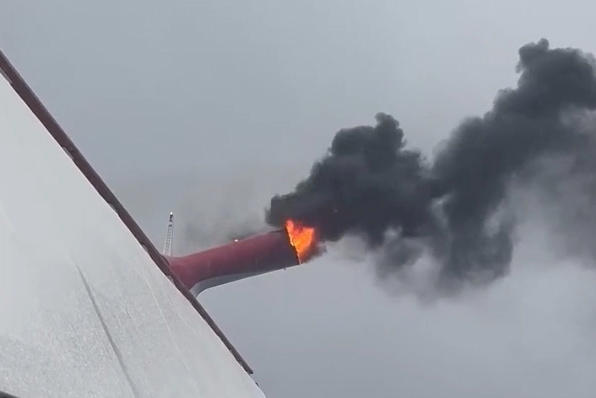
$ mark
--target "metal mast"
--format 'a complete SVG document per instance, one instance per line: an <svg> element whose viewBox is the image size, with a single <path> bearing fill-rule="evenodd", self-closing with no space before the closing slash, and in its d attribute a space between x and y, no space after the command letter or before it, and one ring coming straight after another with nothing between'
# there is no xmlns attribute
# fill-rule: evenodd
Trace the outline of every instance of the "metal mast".
<svg viewBox="0 0 596 398"><path fill-rule="evenodd" d="M174 217L173 212L170 212L166 236L163 249L163 255L168 256L172 256L172 252L174 228Z"/></svg>

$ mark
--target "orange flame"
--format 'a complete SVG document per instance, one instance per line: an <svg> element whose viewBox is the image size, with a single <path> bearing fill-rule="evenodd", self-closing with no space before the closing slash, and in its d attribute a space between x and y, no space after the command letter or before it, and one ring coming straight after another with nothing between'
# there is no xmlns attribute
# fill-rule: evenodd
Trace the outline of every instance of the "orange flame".
<svg viewBox="0 0 596 398"><path fill-rule="evenodd" d="M299 263L303 263L307 259L315 240L315 229L313 228L304 226L292 220L286 220L285 227L291 244L294 248L298 257Z"/></svg>

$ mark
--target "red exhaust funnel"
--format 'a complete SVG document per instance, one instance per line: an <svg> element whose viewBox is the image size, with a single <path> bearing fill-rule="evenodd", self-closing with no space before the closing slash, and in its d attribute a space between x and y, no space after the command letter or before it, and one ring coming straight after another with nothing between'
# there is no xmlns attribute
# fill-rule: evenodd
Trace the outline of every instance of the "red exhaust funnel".
<svg viewBox="0 0 596 398"><path fill-rule="evenodd" d="M204 251L181 257L166 257L172 271L188 289L192 289L198 292L210 287L251 276L292 266L297 265L305 260L307 255L313 254L310 246L314 246L314 230L292 224L293 229L280 230L250 237L246 239L235 241L229 244ZM304 237L305 232L311 237Z"/></svg>

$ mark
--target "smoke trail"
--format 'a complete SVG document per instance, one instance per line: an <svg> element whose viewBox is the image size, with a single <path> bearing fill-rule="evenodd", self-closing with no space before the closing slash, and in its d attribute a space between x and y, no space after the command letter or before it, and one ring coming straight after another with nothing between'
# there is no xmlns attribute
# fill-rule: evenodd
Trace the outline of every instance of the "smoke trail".
<svg viewBox="0 0 596 398"><path fill-rule="evenodd" d="M429 210L431 200L429 179L424 176L428 173L419 153L404 149L403 133L395 119L385 114L378 114L376 127L364 126L339 131L333 140L328 156L315 164L309 178L299 184L294 192L287 195L273 197L267 221L278 226L289 217L298 219L317 228L323 240L337 240L347 232L361 232L373 246L382 243L384 232L391 227L401 227L406 235L416 234L418 230L431 220Z"/></svg>
<svg viewBox="0 0 596 398"><path fill-rule="evenodd" d="M298 184L294 192L272 198L266 221L273 225L281 225L286 218L295 218L318 229L322 240L338 240L347 233L359 234L373 247L392 247L384 257L393 260L396 267L409 262L419 251L395 250L395 241L387 243L386 232L390 230L398 231L398 240L415 238L426 241L441 267L442 281L452 283L463 280L488 281L505 274L512 256L514 221L506 212L499 212L505 198L508 184L534 161L548 154L575 154L586 150L583 143L588 137L573 124L574 117L596 107L596 80L592 58L575 49L550 49L547 41L543 39L538 42L525 45L519 51L518 71L520 75L516 88L503 90L497 95L492 109L483 116L468 119L456 128L431 165L418 152L405 148L404 134L395 118L385 114L377 114L377 125L342 129L335 135L328 153L314 165L309 176Z"/></svg>

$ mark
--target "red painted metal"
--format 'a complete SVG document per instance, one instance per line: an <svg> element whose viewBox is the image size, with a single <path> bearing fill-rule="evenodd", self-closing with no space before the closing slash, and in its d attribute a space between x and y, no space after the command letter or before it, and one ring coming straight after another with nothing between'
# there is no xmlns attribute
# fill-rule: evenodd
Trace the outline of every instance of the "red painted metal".
<svg viewBox="0 0 596 398"><path fill-rule="evenodd" d="M189 289L202 282L217 278L223 279L226 281L285 268L299 264L295 249L290 245L287 233L283 229L264 234L254 236L225 245L182 257L167 257L172 272Z"/></svg>

